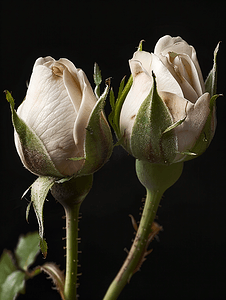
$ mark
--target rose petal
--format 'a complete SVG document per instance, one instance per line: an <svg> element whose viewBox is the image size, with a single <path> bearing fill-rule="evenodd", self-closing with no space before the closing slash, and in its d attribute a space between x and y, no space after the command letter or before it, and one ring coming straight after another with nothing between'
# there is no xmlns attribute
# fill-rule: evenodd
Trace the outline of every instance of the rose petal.
<svg viewBox="0 0 226 300"><path fill-rule="evenodd" d="M170 61L169 54L166 56L164 56L160 54L159 57L163 63L173 76L177 81L181 88L183 93L183 97L185 98L193 103L195 103L198 98L198 96L195 90L194 89L186 79L178 72L176 72L176 69L174 65Z"/></svg>
<svg viewBox="0 0 226 300"><path fill-rule="evenodd" d="M174 52L178 54L183 53L189 55L191 58L192 52L192 47L185 41L180 37L171 37L170 35L166 35L164 36L158 40L154 49L154 54L158 55L160 54L165 55L169 52Z"/></svg>
<svg viewBox="0 0 226 300"><path fill-rule="evenodd" d="M64 71L63 78L64 84L68 94L77 113L79 112L80 107L82 99L82 92L80 84L80 82L78 79L77 71L76 69L74 73L70 73L68 69L65 69Z"/></svg>
<svg viewBox="0 0 226 300"><path fill-rule="evenodd" d="M202 93L205 93L205 84L203 78L203 77L199 64L197 57L196 52L193 46L191 46L192 49L192 53L191 58L194 64L198 74L200 84L202 89Z"/></svg>
<svg viewBox="0 0 226 300"><path fill-rule="evenodd" d="M180 73L186 80L194 89L199 97L203 94L203 90L200 82L199 75L195 66L193 62L189 56L184 54L180 54L174 59L174 63L178 68L178 70Z"/></svg>
<svg viewBox="0 0 226 300"><path fill-rule="evenodd" d="M160 90L159 95L163 101L164 101L170 112L173 118L174 123L182 119L186 116L187 112L187 106L189 101L175 94L173 94L169 92L161 92Z"/></svg>
<svg viewBox="0 0 226 300"><path fill-rule="evenodd" d="M36 60L34 65L33 67L33 71L37 66L41 65L45 65L46 64L55 62L55 59L50 56L46 56L48 57L41 57Z"/></svg>
<svg viewBox="0 0 226 300"><path fill-rule="evenodd" d="M75 122L73 132L74 140L77 148L80 154L80 156L84 156L84 143L86 128L92 111L97 101L92 88L85 74L82 70L78 70L78 77L81 83L81 88L83 88L82 93L82 97L78 115Z"/></svg>
<svg viewBox="0 0 226 300"><path fill-rule="evenodd" d="M152 77L148 74L139 61L135 60L130 60L129 62L131 70L133 77L133 83L131 88L123 104L120 115L120 126L122 135L126 134L126 136L130 138L134 121L141 104L146 98L150 92L153 82Z"/></svg>
<svg viewBox="0 0 226 300"><path fill-rule="evenodd" d="M77 156L77 150L74 143L73 132L74 122L77 116L76 112L64 86L62 77L54 76L52 70L42 65L37 65L32 74L30 84L27 93L26 100L22 103L18 109L18 114L26 123L29 126L33 129L43 142L50 156L57 168L62 174L71 175L75 173L78 165L74 162L68 161L68 158Z"/></svg>
<svg viewBox="0 0 226 300"><path fill-rule="evenodd" d="M154 54L152 54L152 65L151 67L156 77L157 86L157 90L159 91L163 91L170 92L176 94L181 97L183 97L184 96L181 88L178 82L167 68L160 59L159 57Z"/></svg>
<svg viewBox="0 0 226 300"><path fill-rule="evenodd" d="M136 60L140 62L145 70L149 73L147 74L151 74L152 68L151 70L152 57L151 53L143 51L136 51L133 56L132 60Z"/></svg>
<svg viewBox="0 0 226 300"><path fill-rule="evenodd" d="M192 148L199 137L204 126L206 122L208 116L210 112L209 106L210 102L210 97L209 93L205 93L199 98L195 104L188 102L187 109L186 108L187 113L187 117L183 123L175 129L175 132L177 136L178 140L178 151L180 152L184 152L188 151Z"/></svg>

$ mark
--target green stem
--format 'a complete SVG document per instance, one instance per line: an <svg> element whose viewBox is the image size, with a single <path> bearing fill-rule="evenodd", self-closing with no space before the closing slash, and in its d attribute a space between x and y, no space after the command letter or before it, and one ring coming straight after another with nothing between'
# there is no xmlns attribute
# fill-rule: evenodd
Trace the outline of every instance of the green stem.
<svg viewBox="0 0 226 300"><path fill-rule="evenodd" d="M65 300L74 300L76 299L77 287L77 273L78 251L78 223L80 203L79 204L75 204L71 206L65 206L66 218L66 229L67 233L66 252L66 273L64 291Z"/></svg>
<svg viewBox="0 0 226 300"><path fill-rule="evenodd" d="M152 231L151 227L155 217L159 203L162 197L162 193L158 191L155 192L147 190L147 195L145 204L140 223L135 239L128 255L118 274L117 275L110 286L103 300L112 300L117 299L122 290L126 284L130 279L136 269L142 261L145 253L149 235Z"/></svg>
<svg viewBox="0 0 226 300"><path fill-rule="evenodd" d="M61 203L64 208L66 215L66 275L64 289L64 296L63 300L76 300L77 282L77 273L78 251L78 226L79 212L80 206L83 201L89 192L92 186L93 179L93 175L91 173L90 175L78 177L73 177L54 184L51 190L51 192L54 198Z"/></svg>
<svg viewBox="0 0 226 300"><path fill-rule="evenodd" d="M150 234L152 231L151 227L155 217L159 203L164 192L178 180L183 170L183 163L179 163L170 165L164 165L152 164L147 161L136 160L136 171L138 178L147 191L147 195L143 212L138 230L135 239L128 255L122 267L110 286L103 300L113 300L117 298L126 284L141 265L145 256L148 245L150 241Z"/></svg>

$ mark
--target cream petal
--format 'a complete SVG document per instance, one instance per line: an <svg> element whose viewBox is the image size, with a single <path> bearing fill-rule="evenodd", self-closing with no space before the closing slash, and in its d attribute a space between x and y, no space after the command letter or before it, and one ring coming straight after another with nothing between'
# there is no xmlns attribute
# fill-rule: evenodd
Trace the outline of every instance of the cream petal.
<svg viewBox="0 0 226 300"><path fill-rule="evenodd" d="M209 106L210 102L210 97L209 93L205 93L199 98L195 104L188 102L187 108L186 109L187 113L187 117L183 123L179 126L175 128L175 132L178 140L178 151L181 152L185 152L191 150L195 143L199 137L204 126L207 120L207 118L210 112Z"/></svg>
<svg viewBox="0 0 226 300"><path fill-rule="evenodd" d="M65 69L63 75L63 79L65 87L72 102L77 113L79 111L82 99L82 92L80 84L80 82L78 79L78 75L74 72L75 73L70 73L68 69Z"/></svg>
<svg viewBox="0 0 226 300"><path fill-rule="evenodd" d="M82 70L79 70L78 75L78 77L81 83L81 87L83 87L82 93L82 97L80 106L77 118L76 119L74 126L73 133L74 140L79 153L80 153L80 156L84 156L84 144L86 129L91 113L95 106L97 101L92 88L85 74Z"/></svg>
<svg viewBox="0 0 226 300"><path fill-rule="evenodd" d="M18 114L26 123L29 126L33 129L42 141L55 165L60 172L65 175L73 175L77 169L76 163L67 160L68 158L77 156L77 150L74 143L73 132L74 123L77 115L65 88L62 77L54 76L52 70L39 64L34 70L31 77L31 81L27 92L26 99L18 109Z"/></svg>
<svg viewBox="0 0 226 300"><path fill-rule="evenodd" d="M161 98L165 103L169 110L172 116L174 122L176 122L185 118L187 114L186 112L187 110L187 106L189 102L189 101L175 94L168 92L161 92L160 90L159 94Z"/></svg>
<svg viewBox="0 0 226 300"><path fill-rule="evenodd" d="M157 86L157 90L159 91L163 91L170 92L176 94L181 97L183 97L184 96L181 88L178 82L177 81L168 69L163 63L160 59L159 57L154 54L152 54L152 69L156 77Z"/></svg>
<svg viewBox="0 0 226 300"><path fill-rule="evenodd" d="M191 46L192 50L192 53L191 58L194 64L198 74L200 84L202 89L202 93L205 93L205 85L203 77L200 66L199 67L199 63L197 57L196 52L194 48L194 47Z"/></svg>
<svg viewBox="0 0 226 300"><path fill-rule="evenodd" d="M150 74L151 74L151 69L152 57L151 53L143 51L138 51L134 53L132 60L136 60L140 62L145 70Z"/></svg>
<svg viewBox="0 0 226 300"><path fill-rule="evenodd" d="M55 62L55 59L50 56L46 56L48 57L41 57L36 60L34 65L33 69L40 65L45 65L47 63L51 63Z"/></svg>
<svg viewBox="0 0 226 300"><path fill-rule="evenodd" d="M130 138L132 131L133 124L138 111L142 103L146 98L150 92L153 82L152 77L148 74L139 61L133 60L129 60L130 66L133 77L133 83L131 88L123 104L120 115L120 126L122 135L126 134L126 137Z"/></svg>
<svg viewBox="0 0 226 300"><path fill-rule="evenodd" d="M193 88L183 76L177 71L177 67L176 67L171 63L169 58L169 54L166 56L164 56L160 54L159 57L163 63L173 76L176 79L182 90L184 98L194 103L198 99L198 95L197 94Z"/></svg>
<svg viewBox="0 0 226 300"><path fill-rule="evenodd" d="M185 79L194 89L199 97L203 94L203 90L200 82L199 75L195 66L193 62L189 56L188 55L180 54L174 59L174 63L178 68L178 70L180 73Z"/></svg>
<svg viewBox="0 0 226 300"><path fill-rule="evenodd" d="M160 38L156 44L154 51L154 54L158 55L160 54L165 55L169 52L174 52L178 54L180 53L184 53L189 55L190 57L192 54L192 49L190 45L180 37L171 37L170 35L166 35L161 38Z"/></svg>
<svg viewBox="0 0 226 300"><path fill-rule="evenodd" d="M80 69L75 67L75 65L69 60L65 58L61 58L57 61L60 63L66 66L70 72L70 73L75 74L76 77Z"/></svg>

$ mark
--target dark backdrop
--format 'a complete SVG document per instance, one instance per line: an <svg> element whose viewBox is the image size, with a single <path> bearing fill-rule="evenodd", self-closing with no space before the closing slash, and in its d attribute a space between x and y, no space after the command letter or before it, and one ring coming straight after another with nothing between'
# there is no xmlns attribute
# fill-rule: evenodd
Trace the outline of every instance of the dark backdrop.
<svg viewBox="0 0 226 300"><path fill-rule="evenodd" d="M116 1L2 1L1 15L1 157L0 242L0 250L6 248L14 250L19 234L37 230L38 226L33 211L30 212L29 225L25 220L25 212L29 197L19 200L22 194L36 178L23 167L18 157L14 146L12 125L9 106L2 91L6 89L12 91L18 107L26 93L26 81L29 80L34 61L39 57L50 55L56 59L65 57L84 70L92 83L93 63L97 61L102 71L103 78L112 77L112 85L117 92L120 80L125 75L130 76L128 62L141 39L145 39L144 50L152 51L157 40L164 35L181 36L190 44L195 45L204 78L212 67L213 51L218 42L222 41L218 58L219 68L218 93L225 93L225 5L224 1ZM225 153L225 117L226 111L225 98L221 97L217 101L218 128L215 137L207 151L199 158L186 163L183 174L179 181L164 194L158 213L158 221L165 230L159 234L160 242L155 241L151 244L154 250L138 273L134 276L121 294L120 299L140 300L145 299L209 299L219 300L225 298L225 170L226 166ZM82 239L80 259L80 299L92 300L101 299L111 281L116 274L126 256L125 248L129 249L134 233L128 214L133 214L138 221L142 198L146 192L136 178L133 159L120 147L116 147L110 160L102 169L95 174L93 188L81 208L80 235ZM54 261L64 269L64 243L61 239L65 234L62 208L49 194L45 207L45 236L49 246L47 261ZM18 299L61 299L55 290L51 289L51 280L47 281L45 275L41 275L27 282L27 294ZM40 265L44 262L40 254L37 261ZM106 114L111 110L106 104Z"/></svg>

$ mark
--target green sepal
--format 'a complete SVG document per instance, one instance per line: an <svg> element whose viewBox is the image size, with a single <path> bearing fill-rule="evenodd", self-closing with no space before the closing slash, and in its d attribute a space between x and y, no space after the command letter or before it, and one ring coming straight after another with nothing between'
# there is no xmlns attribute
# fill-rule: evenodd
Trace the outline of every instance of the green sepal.
<svg viewBox="0 0 226 300"><path fill-rule="evenodd" d="M31 264L33 264L37 255L38 255L40 250L39 249L38 245L39 241L39 236L37 232L32 232L34 233L29 233L25 236L21 236L18 243L15 251L15 255L18 267L26 272Z"/></svg>
<svg viewBox="0 0 226 300"><path fill-rule="evenodd" d="M161 134L164 134L171 131L180 125L184 122L187 116L184 117L184 118L177 121L164 130L165 131Z"/></svg>
<svg viewBox="0 0 226 300"><path fill-rule="evenodd" d="M207 149L211 142L214 135L214 129L212 123L214 116L215 110L216 100L220 95L215 95L211 97L210 102L209 109L210 107L210 112L208 116L204 127L198 139L192 149L189 149L189 152L194 153L198 156L205 152L206 148ZM185 161L194 158L186 153L184 154L188 155L185 159Z"/></svg>
<svg viewBox="0 0 226 300"><path fill-rule="evenodd" d="M120 84L118 92L118 96L116 97L120 98L123 92L125 86L125 82L126 76L124 76L120 83Z"/></svg>
<svg viewBox="0 0 226 300"><path fill-rule="evenodd" d="M12 96L9 91L5 91L7 100L10 104L12 115L12 119L13 125L18 135L20 140L24 158L25 162L25 165L30 171L39 176L43 176L47 175L55 177L63 177L63 175L57 170L52 161L45 147L42 142L33 130L28 126L26 124L17 114L14 108L15 104L14 105L14 100Z"/></svg>
<svg viewBox="0 0 226 300"><path fill-rule="evenodd" d="M143 45L144 40L141 40L140 42L137 50L140 51L142 51Z"/></svg>
<svg viewBox="0 0 226 300"><path fill-rule="evenodd" d="M177 154L185 155L192 156L197 156L197 153L192 152L188 151L184 151L182 152L176 151Z"/></svg>
<svg viewBox="0 0 226 300"><path fill-rule="evenodd" d="M126 84L125 87L124 86L125 78L125 76L122 80L120 84L119 93L116 101L111 100L111 104L112 110L110 114L109 115L109 121L116 134L116 135L119 140L121 136L119 122L121 110L122 106L129 91L131 87L133 82L133 78L132 75L131 75ZM112 98L110 99L113 99L113 95L112 93ZM123 86L124 87L123 89L121 87Z"/></svg>
<svg viewBox="0 0 226 300"><path fill-rule="evenodd" d="M40 176L42 177L37 178L35 182L32 184L31 189L31 199L37 219L39 227L39 236L40 238L39 247L45 259L47 255L47 244L44 238L44 229L43 208L46 198L47 195L49 191L54 184L56 180L56 178L44 176ZM29 210L27 210L26 216L28 219L28 216ZM29 209L30 209L30 203L29 205Z"/></svg>
<svg viewBox="0 0 226 300"><path fill-rule="evenodd" d="M39 267L41 270L42 271L49 275L61 296L61 299L64 300L65 300L64 293L65 278L63 270L62 272L57 265L53 263L47 263L42 266Z"/></svg>
<svg viewBox="0 0 226 300"><path fill-rule="evenodd" d="M176 139L174 134L172 130L170 130L172 126L176 127L173 123L172 117L167 107L164 102L159 95L157 91L156 82L154 74L153 75L153 85L149 94L140 107L133 125L132 133L131 137L130 146L131 152L133 156L141 160L145 160L154 163L171 163L176 155Z"/></svg>
<svg viewBox="0 0 226 300"><path fill-rule="evenodd" d="M94 90L94 92L96 96L97 100L100 96L100 85L102 81L102 79L101 72L97 63L95 63L94 66L94 75L93 73L94 82L96 86Z"/></svg>
<svg viewBox="0 0 226 300"><path fill-rule="evenodd" d="M106 87L103 93L100 97L95 106L90 116L87 128L86 127L85 148L85 161L83 166L81 170L78 174L79 176L91 174L93 173L103 166L106 161L110 158L112 152L113 144L111 130L108 124L104 114L104 109L105 101L109 91L110 87L110 81L106 79Z"/></svg>
<svg viewBox="0 0 226 300"><path fill-rule="evenodd" d="M112 127L113 128L118 139L119 140L117 144L120 144L121 138L120 126L119 124L121 109L127 95L131 87L133 82L133 78L131 74L125 86L125 80L126 76L124 76L120 83L120 84L116 101L115 102L115 98L113 90L110 92L110 102L112 110L110 114L109 115L108 119ZM141 40L138 47L138 51L142 51L142 44L144 40Z"/></svg>
<svg viewBox="0 0 226 300"><path fill-rule="evenodd" d="M68 158L68 160L76 161L85 160L85 157L76 157L72 158Z"/></svg>
<svg viewBox="0 0 226 300"><path fill-rule="evenodd" d="M214 54L213 67L208 76L205 82L205 87L207 93L208 91L211 97L216 94L217 86L217 56L219 48L220 42L219 42L216 47L214 51Z"/></svg>

